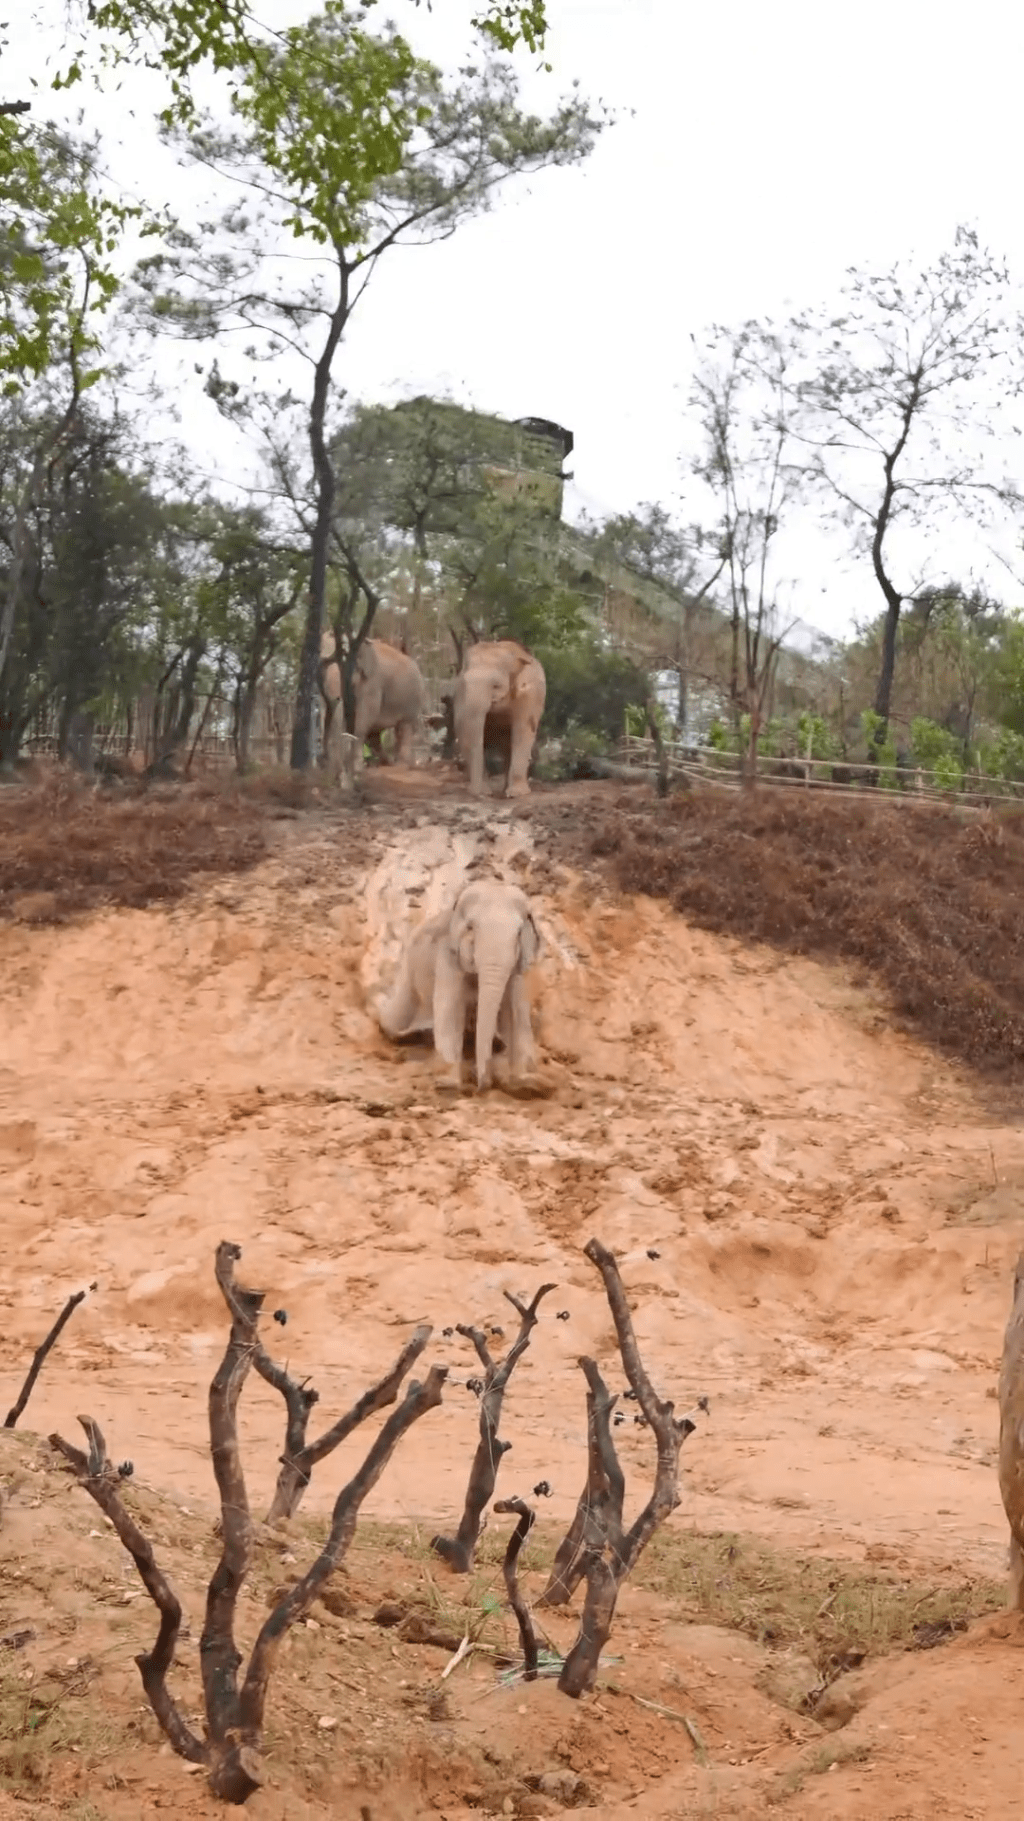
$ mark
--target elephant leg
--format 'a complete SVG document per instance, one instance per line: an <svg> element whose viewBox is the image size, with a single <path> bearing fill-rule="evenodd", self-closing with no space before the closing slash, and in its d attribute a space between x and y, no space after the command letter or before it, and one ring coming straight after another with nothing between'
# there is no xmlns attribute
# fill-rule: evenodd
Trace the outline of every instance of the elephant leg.
<svg viewBox="0 0 1024 1821"><path fill-rule="evenodd" d="M368 743L379 758L379 733L375 732L380 710L380 690L371 681L368 685L364 682L363 688L357 688L355 704L353 731L356 742L354 769L361 772L364 765L364 745Z"/></svg>
<svg viewBox="0 0 1024 1821"><path fill-rule="evenodd" d="M517 971L512 977L506 997L509 1032L508 1042L510 1075L515 1079L535 1072L536 1060L528 994L523 976Z"/></svg>
<svg viewBox="0 0 1024 1821"><path fill-rule="evenodd" d="M484 714L463 715L457 724L457 737L460 754L467 769L469 788L472 794L479 796L487 794L484 766Z"/></svg>
<svg viewBox="0 0 1024 1821"><path fill-rule="evenodd" d="M414 762L413 747L414 723L406 721L398 724L395 729L395 746L394 763L411 767Z"/></svg>
<svg viewBox="0 0 1024 1821"><path fill-rule="evenodd" d="M461 968L443 945L439 948L435 969L433 1011L434 1041L436 1053L449 1067L442 1079L443 1083L461 1089L463 1051L466 1023L466 980Z"/></svg>
<svg viewBox="0 0 1024 1821"><path fill-rule="evenodd" d="M527 716L514 720L511 730L511 753L505 794L507 798L520 798L529 794L528 772L536 734L536 728Z"/></svg>

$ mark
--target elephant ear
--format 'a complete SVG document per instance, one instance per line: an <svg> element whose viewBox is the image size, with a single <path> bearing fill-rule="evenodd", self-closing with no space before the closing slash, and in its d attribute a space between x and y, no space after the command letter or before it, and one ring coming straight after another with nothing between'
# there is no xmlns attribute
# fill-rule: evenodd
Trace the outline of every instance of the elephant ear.
<svg viewBox="0 0 1024 1821"><path fill-rule="evenodd" d="M524 971L537 961L542 951L542 940L536 923L532 914L526 917L521 928L519 940L519 967Z"/></svg>

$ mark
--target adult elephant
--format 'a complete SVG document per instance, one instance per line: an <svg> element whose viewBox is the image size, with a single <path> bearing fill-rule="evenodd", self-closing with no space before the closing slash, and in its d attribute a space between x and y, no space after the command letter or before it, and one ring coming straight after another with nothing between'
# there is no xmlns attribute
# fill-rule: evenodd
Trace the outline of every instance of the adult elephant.
<svg viewBox="0 0 1024 1821"><path fill-rule="evenodd" d="M528 771L545 700L546 682L543 666L523 646L512 640L476 643L468 647L452 692L454 727L459 754L468 771L470 791L479 796L485 793L484 744L507 744L508 756L505 795L511 799L529 794Z"/></svg>
<svg viewBox="0 0 1024 1821"><path fill-rule="evenodd" d="M357 742L355 769L361 769L363 745L367 742L381 758L381 734L391 728L395 731L395 763L413 764L413 740L425 706L425 686L419 667L409 655L382 639L367 638L358 650L353 678L354 724L352 731ZM341 673L337 660L335 634L326 631L321 642L321 686L328 705L333 705L332 722L336 719L341 697Z"/></svg>
<svg viewBox="0 0 1024 1821"><path fill-rule="evenodd" d="M460 1088L467 1017L475 1008L475 1059L478 1091L491 1086L494 1040L497 1033L508 1055L513 1084L534 1073L535 1059L529 1003L523 976L540 955L540 938L527 895L519 888L496 879L482 879L465 886L450 909L428 920L414 933L404 955L394 990L378 1014L381 1028L389 1037L398 1038L432 1030L436 1052L449 1066L448 1084Z"/></svg>

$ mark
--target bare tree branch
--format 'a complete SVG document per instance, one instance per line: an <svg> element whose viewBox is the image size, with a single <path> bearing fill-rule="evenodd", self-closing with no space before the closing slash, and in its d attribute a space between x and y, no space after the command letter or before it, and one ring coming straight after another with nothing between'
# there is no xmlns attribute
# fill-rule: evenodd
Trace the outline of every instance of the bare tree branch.
<svg viewBox="0 0 1024 1821"><path fill-rule="evenodd" d="M517 1572L518 1559L526 1539L535 1521L535 1512L519 1498L497 1501L493 1507L496 1514L516 1514L519 1521L509 1540L503 1565L503 1574L510 1605L518 1623L524 1656L525 1681L536 1680L539 1651L537 1639L530 1612L519 1587Z"/></svg>
<svg viewBox="0 0 1024 1821"><path fill-rule="evenodd" d="M432 1331L430 1324L420 1324L406 1343L394 1365L377 1383L362 1394L355 1404L313 1443L306 1443L306 1431L309 1415L320 1395L311 1387L298 1384L258 1346L254 1359L257 1372L284 1396L288 1412L285 1451L267 1523L294 1516L311 1477L312 1469L346 1439L367 1417L395 1402L402 1382L428 1344Z"/></svg>
<svg viewBox="0 0 1024 1821"><path fill-rule="evenodd" d="M601 1274L627 1379L658 1444L655 1480L651 1498L627 1534L622 1533L623 1481L608 1422L611 1401L594 1361L581 1358L594 1414L588 1425L589 1459L585 1509L577 1545L587 1584L579 1635L564 1661L558 1688L575 1699L594 1686L602 1650L610 1633L619 1589L652 1535L678 1505L679 1452L684 1441L696 1426L692 1412L676 1420L672 1403L658 1398L640 1355L625 1290L614 1255L596 1239L589 1240L583 1253ZM707 1399L702 1399L698 1408L707 1409Z"/></svg>
<svg viewBox="0 0 1024 1821"><path fill-rule="evenodd" d="M323 1551L305 1575L271 1613L258 1636L241 1693L240 1726L243 1744L257 1750L261 1739L267 1687L283 1635L304 1614L345 1553L352 1539L360 1507L376 1484L402 1437L424 1413L440 1404L448 1367L432 1366L424 1383L411 1382L397 1410L387 1419L358 1471L337 1496L331 1526Z"/></svg>
<svg viewBox="0 0 1024 1821"><path fill-rule="evenodd" d="M45 1360L74 1311L85 1298L87 1291L83 1289L69 1297L63 1309L36 1352L18 1398L7 1414L3 1427L13 1429L25 1409ZM94 1292L97 1286L94 1281L88 1288Z"/></svg>
<svg viewBox="0 0 1024 1821"><path fill-rule="evenodd" d="M589 1554L610 1544L617 1558L621 1550L624 1479L612 1438L611 1419L619 1398L609 1392L595 1361L587 1356L578 1360L587 1382L588 1474L572 1523L556 1554L548 1584L541 1597L541 1605L564 1605L586 1573Z"/></svg>
<svg viewBox="0 0 1024 1821"><path fill-rule="evenodd" d="M222 1554L208 1588L204 1628L200 1640L200 1663L212 1749L211 1788L229 1800L245 1800L262 1782L258 1764L239 1736L240 1716L238 1678L241 1657L234 1639L235 1610L251 1554L252 1527L237 1432L237 1404L257 1347L257 1324L265 1293L246 1289L234 1281L234 1266L242 1251L237 1245L222 1241L216 1252L215 1274L232 1319L227 1351L210 1387L209 1412L211 1455L221 1503Z"/></svg>
<svg viewBox="0 0 1024 1821"><path fill-rule="evenodd" d="M522 1318L519 1334L503 1360L496 1364L491 1357L484 1335L478 1329L459 1324L456 1331L472 1341L485 1372L484 1386L480 1399L480 1438L471 1468L463 1515L454 1538L436 1535L430 1545L456 1573L468 1573L472 1567L475 1549L482 1525L482 1515L493 1494L501 1457L512 1445L499 1440L497 1432L505 1390L515 1366L528 1346L541 1300L557 1286L547 1283L540 1287L529 1305L509 1291L503 1293Z"/></svg>
<svg viewBox="0 0 1024 1821"><path fill-rule="evenodd" d="M133 1558L144 1585L160 1614L160 1629L152 1651L135 1656L144 1689L156 1718L175 1751L191 1763L208 1763L207 1747L188 1727L165 1682L173 1662L182 1619L181 1605L155 1559L151 1544L124 1506L118 1490L118 1477L107 1456L104 1438L98 1424L88 1415L77 1418L89 1442L88 1455L54 1433L48 1440L71 1465L77 1478L112 1523L121 1541Z"/></svg>

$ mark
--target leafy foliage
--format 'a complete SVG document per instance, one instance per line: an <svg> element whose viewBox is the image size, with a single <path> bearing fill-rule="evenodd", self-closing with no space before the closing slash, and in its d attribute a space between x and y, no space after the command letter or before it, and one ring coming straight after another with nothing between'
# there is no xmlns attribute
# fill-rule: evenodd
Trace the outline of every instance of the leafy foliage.
<svg viewBox="0 0 1024 1821"><path fill-rule="evenodd" d="M856 549L869 559L887 608L874 707L882 732L890 714L899 616L911 590L894 565L893 538L901 526L933 527L956 518L980 518L997 508L1004 494L1000 476L985 475L979 454L965 460L964 447L984 448L988 414L1022 385L1016 361L1020 329L1008 305L1008 276L1003 265L979 245L975 232L960 226L953 246L921 272L898 265L881 274L850 272L841 312L806 313L790 323L787 339L797 370L791 384L807 454L804 471L849 529Z"/></svg>
<svg viewBox="0 0 1024 1821"><path fill-rule="evenodd" d="M227 78L235 98L281 36L260 25L245 0L85 0L85 18L79 4L78 19L90 28L68 68L56 80L54 87L67 87L81 80L88 63L92 36L99 34L98 58L107 64L135 63L166 76L172 98L163 115L166 123L194 124L197 115L192 86L193 77L204 64ZM533 51L542 50L547 29L545 0L490 0L472 20L473 27L500 50L511 51L521 42ZM378 0L362 0L357 8L342 0L327 0L324 12L355 38L362 34L363 19Z"/></svg>
<svg viewBox="0 0 1024 1821"><path fill-rule="evenodd" d="M99 369L82 370L81 362L100 348L97 319L110 305L118 287L111 260L127 222L140 217L141 211L104 193L98 179L96 142L77 142L49 127L39 128L15 118L0 115L0 193L4 198L4 220L0 230L0 385L7 398L21 393L57 363L71 361L78 369L81 389L95 383Z"/></svg>
<svg viewBox="0 0 1024 1821"><path fill-rule="evenodd" d="M558 649L539 652L546 670L547 689L544 719L544 732L558 738L581 729L601 736L608 743L616 741L626 730L628 709L646 702L650 686L648 674L624 656L602 648L592 637Z"/></svg>

